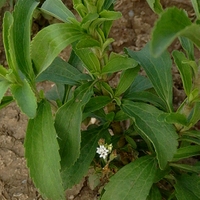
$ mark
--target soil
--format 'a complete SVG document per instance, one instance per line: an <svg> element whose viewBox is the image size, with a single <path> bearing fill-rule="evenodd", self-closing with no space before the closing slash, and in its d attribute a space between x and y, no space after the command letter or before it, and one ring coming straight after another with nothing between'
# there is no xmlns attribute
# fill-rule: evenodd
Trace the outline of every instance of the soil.
<svg viewBox="0 0 200 200"><path fill-rule="evenodd" d="M14 102L0 111L0 200L37 200L42 199L37 190L34 186L28 174L28 170L26 166L26 162L24 158L24 149L23 144L26 130L27 120L26 116L22 114L16 104ZM110 36L116 40L112 45L112 50L116 52L121 52L125 46L135 50L140 50L149 40L151 36L151 31L154 23L157 17L149 7L145 0L118 0L116 4L115 9L122 12L123 17L114 23ZM98 199L98 193L90 188L86 177L80 183L70 190L66 191L66 195L68 199L83 200L93 200ZM177 105L184 99L184 95L180 78L177 70L173 70L174 84L174 104ZM174 5L186 9L190 16L192 17L194 12L192 8L189 0L181 1L183 0L163 0L163 6L166 7ZM4 11L12 9L8 3L0 10L0 64L5 66L7 65L3 48L2 39L2 22ZM62 52L62 56L66 58L69 54L69 50ZM72 5L71 1L65 1L68 7L72 9ZM175 42L173 48L177 47Z"/></svg>

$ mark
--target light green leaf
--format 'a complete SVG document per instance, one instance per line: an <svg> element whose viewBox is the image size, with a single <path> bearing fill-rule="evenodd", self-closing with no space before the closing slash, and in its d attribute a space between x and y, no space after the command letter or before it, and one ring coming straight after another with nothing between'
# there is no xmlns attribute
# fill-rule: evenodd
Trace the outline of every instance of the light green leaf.
<svg viewBox="0 0 200 200"><path fill-rule="evenodd" d="M161 14L163 10L162 6L160 2L160 0L147 0L147 2L152 10L157 14Z"/></svg>
<svg viewBox="0 0 200 200"><path fill-rule="evenodd" d="M111 56L110 60L108 62L103 68L101 73L104 74L117 72L123 70L129 69L131 68L135 68L138 64L134 59L128 58L128 57L117 54L114 54L116 55Z"/></svg>
<svg viewBox="0 0 200 200"><path fill-rule="evenodd" d="M182 36L186 37L196 44L199 48L200 46L200 40L198 36L200 33L200 25L196 24L192 24L192 23L186 14L185 11L179 9L175 7L167 9L166 10L166 11L162 13L160 18L156 23L154 27L152 36L151 47L152 53L156 56L158 56L162 54L166 49L173 41L176 37Z"/></svg>
<svg viewBox="0 0 200 200"><path fill-rule="evenodd" d="M104 136L105 134L109 135L109 134L108 130L102 129L102 127L99 127L99 128L87 130L88 131L83 131L81 137L82 138L81 143L81 148L80 155L78 159L75 163L75 164L61 172L61 175L63 180L63 184L65 189L70 188L74 185L80 182L80 181L87 172L92 161L95 155L97 146L98 146L98 140Z"/></svg>
<svg viewBox="0 0 200 200"><path fill-rule="evenodd" d="M103 11L99 13L100 17L100 19L105 19L106 21L109 20L116 20L120 18L121 16L122 18L122 14L120 12L105 10L103 10Z"/></svg>
<svg viewBox="0 0 200 200"><path fill-rule="evenodd" d="M173 95L172 88L173 84L171 71L172 63L169 52L165 52L157 58L153 57L150 51L150 47L148 43L141 51L137 52L131 51L133 50L126 49L127 53L141 65L144 69L147 74L148 77L152 83L159 97L165 102L166 106L166 111L171 111L173 110L172 99L172 93Z"/></svg>
<svg viewBox="0 0 200 200"><path fill-rule="evenodd" d="M183 53L179 51L175 50L176 51L173 51L172 55L176 64L177 67L180 73L184 89L185 92L187 96L189 96L191 92L192 88L192 82L193 76L191 66L186 63L184 63L185 59L186 61L187 59L184 54L185 53Z"/></svg>
<svg viewBox="0 0 200 200"><path fill-rule="evenodd" d="M26 76L31 82L34 77L34 74L31 61L30 52L30 41L31 21L33 13L33 12L39 3L38 1L34 0L28 0L30 1L22 0L18 0L13 13L14 22L13 25L13 36L12 34L15 55L18 67Z"/></svg>
<svg viewBox="0 0 200 200"><path fill-rule="evenodd" d="M80 153L81 131L80 132L81 127L82 117L82 109L85 104L89 101L91 96L93 93L93 91L91 83L86 83L75 90L74 97L69 101L61 107L59 109L56 114L55 122L55 126L58 136L58 140L60 148L61 164L62 171L66 168L68 168L74 164L78 158Z"/></svg>
<svg viewBox="0 0 200 200"><path fill-rule="evenodd" d="M122 110L134 120L137 129L141 135L142 136L144 136L150 140L153 145L155 149L159 165L161 169L164 169L167 164L167 162L172 160L177 150L178 143L177 140L178 136L173 126L163 121L158 121L158 116L163 113L163 112L152 106L144 103L139 103L126 100L122 102Z"/></svg>
<svg viewBox="0 0 200 200"><path fill-rule="evenodd" d="M130 86L134 80L136 76L137 76L140 69L139 65L138 67L133 68L125 70L121 75L120 80L115 92L115 96L119 96L127 90Z"/></svg>
<svg viewBox="0 0 200 200"><path fill-rule="evenodd" d="M90 76L83 74L78 70L74 67L60 58L58 57L57 57L48 68L39 75L36 80L39 82L47 80L57 83L71 85L76 85L79 81L84 80L89 80L90 78Z"/></svg>
<svg viewBox="0 0 200 200"><path fill-rule="evenodd" d="M113 176L111 178L109 182L105 187L105 191L101 199L102 200L106 200L110 199L117 200L146 200L153 182L157 170L156 168L156 164L155 159L149 156L145 156L136 160L125 166L120 170Z"/></svg>
<svg viewBox="0 0 200 200"><path fill-rule="evenodd" d="M187 38L182 36L183 37L179 37L179 39L181 43L182 47L183 47L187 54L188 59L193 60L191 61L195 60L194 55L194 46L190 39Z"/></svg>
<svg viewBox="0 0 200 200"><path fill-rule="evenodd" d="M198 145L190 145L192 146L181 147L183 148L178 148L178 149L174 156L173 161L173 162L176 161L186 158L188 158L194 156L200 155L200 146Z"/></svg>
<svg viewBox="0 0 200 200"><path fill-rule="evenodd" d="M12 14L11 13L7 11L8 12L5 12L3 20L3 39L4 47L6 55L6 57L9 67L12 69L17 67L15 62L15 58L14 51L12 33L13 18Z"/></svg>
<svg viewBox="0 0 200 200"><path fill-rule="evenodd" d="M100 64L99 60L95 54L88 48L83 49L79 49L75 47L73 49L75 53L83 63L85 68L87 69L89 73L94 74L99 74L100 72Z"/></svg>
<svg viewBox="0 0 200 200"><path fill-rule="evenodd" d="M199 113L200 107L200 102L196 102L189 116L188 115L188 120L190 124L190 127L193 127L200 119L200 111Z"/></svg>
<svg viewBox="0 0 200 200"><path fill-rule="evenodd" d="M49 14L64 22L70 22L70 18L74 18L75 20L75 17L73 13L69 10L61 0L46 0L43 4L41 8L41 10L48 14Z"/></svg>
<svg viewBox="0 0 200 200"><path fill-rule="evenodd" d="M198 20L200 19L200 4L199 0L191 0L194 10Z"/></svg>
<svg viewBox="0 0 200 200"><path fill-rule="evenodd" d="M194 174L190 175L186 174L180 175L182 176L177 177L177 181L175 185L175 193L177 200L190 200L188 199L195 200L199 200L200 198L200 177L198 175Z"/></svg>
<svg viewBox="0 0 200 200"><path fill-rule="evenodd" d="M22 84L23 85L16 84L12 84L10 87L12 94L18 105L22 111L24 113L30 118L34 118L36 114L37 105L37 101L36 97L29 84L25 79Z"/></svg>
<svg viewBox="0 0 200 200"><path fill-rule="evenodd" d="M0 81L0 104L1 102L1 101L3 97L10 85L10 83L9 82L5 80L6 81Z"/></svg>
<svg viewBox="0 0 200 200"><path fill-rule="evenodd" d="M35 185L43 196L44 198L54 200L63 200L65 199L61 176L59 171L60 169L60 163L59 151L58 153L59 148L57 140L57 136L55 131L53 119L51 111L51 107L49 103L45 100L40 102L38 108L36 118L29 120L27 130L25 141L25 156L27 160L27 164L29 168L31 177Z"/></svg>
<svg viewBox="0 0 200 200"><path fill-rule="evenodd" d="M43 29L36 35L32 41L31 46L31 55L34 65L37 74L38 74L45 70L53 61L64 48L72 43L85 37L85 34L81 33L79 26L78 26L74 24L61 23L57 23L59 24L54 24L47 27Z"/></svg>

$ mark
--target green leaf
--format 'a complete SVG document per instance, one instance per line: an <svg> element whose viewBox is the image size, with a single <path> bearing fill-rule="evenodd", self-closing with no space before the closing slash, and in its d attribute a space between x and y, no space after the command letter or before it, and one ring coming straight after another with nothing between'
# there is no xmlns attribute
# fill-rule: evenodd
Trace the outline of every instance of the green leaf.
<svg viewBox="0 0 200 200"><path fill-rule="evenodd" d="M160 192L157 186L156 185L152 185L154 186L152 187L148 196L146 200L162 200L162 197Z"/></svg>
<svg viewBox="0 0 200 200"><path fill-rule="evenodd" d="M115 96L119 96L127 90L130 86L134 80L136 76L137 76L140 69L140 67L137 67L129 69L126 70L121 74L119 84L118 84L115 92Z"/></svg>
<svg viewBox="0 0 200 200"><path fill-rule="evenodd" d="M184 54L185 53L180 52L176 50L174 51L173 51L172 55L176 64L176 65L179 70L181 76L182 84L183 82L184 91L188 97L191 92L193 83L192 85L192 82L193 76L191 66L186 63L184 63L185 59L186 61L187 59Z"/></svg>
<svg viewBox="0 0 200 200"><path fill-rule="evenodd" d="M3 39L4 47L6 55L6 57L8 64L11 69L16 68L15 63L14 64L15 59L13 43L12 32L13 34L12 30L13 20L14 22L12 14L10 12L6 11L4 15L3 22Z"/></svg>
<svg viewBox="0 0 200 200"><path fill-rule="evenodd" d="M89 112L93 112L102 108L112 101L112 99L110 97L106 96L98 96L91 98L87 104L86 105L84 109L85 114L86 113Z"/></svg>
<svg viewBox="0 0 200 200"><path fill-rule="evenodd" d="M90 78L90 76L83 74L78 70L74 67L60 58L58 57L57 57L48 68L39 75L36 80L39 82L47 80L57 83L71 85L77 85L79 81L85 80L89 80Z"/></svg>
<svg viewBox="0 0 200 200"><path fill-rule="evenodd" d="M129 94L132 94L134 92L139 92L149 89L153 88L153 86L149 79L147 77L140 75L138 75L133 82L130 87L125 93L125 96Z"/></svg>
<svg viewBox="0 0 200 200"><path fill-rule="evenodd" d="M64 48L72 43L85 37L85 34L81 33L79 26L78 26L74 24L61 23L57 23L59 24L54 24L47 27L43 29L36 35L32 41L31 46L31 55L34 65L37 74L38 74L45 70L53 61Z"/></svg>
<svg viewBox="0 0 200 200"><path fill-rule="evenodd" d="M135 60L118 54L115 54L115 55L111 57L111 58L108 62L103 68L101 73L104 74L117 72L123 70L129 69L131 68L135 68L138 64Z"/></svg>
<svg viewBox="0 0 200 200"><path fill-rule="evenodd" d="M142 200L146 199L148 195L154 179L156 172L156 164L155 159L149 156L144 156L125 166L120 170L113 176L111 178L109 182L105 187L105 192L102 197L101 200L106 200L110 199L117 200Z"/></svg>
<svg viewBox="0 0 200 200"><path fill-rule="evenodd" d="M172 88L173 84L171 71L172 63L169 52L165 52L157 58L153 57L150 51L150 47L148 43L141 51L137 52L131 51L133 50L126 49L127 53L141 65L144 69L147 74L148 77L152 83L154 87L154 88L161 99L165 102L167 111L171 111L173 109L172 100L172 93L173 95Z"/></svg>
<svg viewBox="0 0 200 200"><path fill-rule="evenodd" d="M82 117L82 107L89 101L91 96L93 93L93 91L91 83L87 83L75 89L74 97L69 101L61 107L59 109L56 114L55 122L55 126L58 136L58 140L60 148L61 164L62 171L66 168L68 168L74 164L78 158L80 153L81 131L80 132L81 127Z"/></svg>
<svg viewBox="0 0 200 200"><path fill-rule="evenodd" d="M179 39L181 43L182 47L183 47L187 54L188 59L193 60L195 60L194 55L194 46L192 42L188 38L181 36L183 37L179 37Z"/></svg>
<svg viewBox="0 0 200 200"><path fill-rule="evenodd" d="M193 166L185 164L170 163L169 165L172 167L174 167L187 172L190 172L199 174L200 172L200 166L196 165L198 166Z"/></svg>
<svg viewBox="0 0 200 200"><path fill-rule="evenodd" d="M191 158L189 157L200 155L200 146L198 145L193 145L184 147L178 149L174 156L173 161L173 162L176 161L186 158Z"/></svg>
<svg viewBox="0 0 200 200"><path fill-rule="evenodd" d="M5 107L11 103L12 101L13 103L13 97L11 96L4 96L1 101L0 104L0 109L4 108Z"/></svg>
<svg viewBox="0 0 200 200"><path fill-rule="evenodd" d="M37 105L37 101L36 97L29 84L25 79L22 85L14 84L13 83L10 87L12 94L18 105L23 113L24 113L30 118L34 118L36 114Z"/></svg>
<svg viewBox="0 0 200 200"><path fill-rule="evenodd" d="M165 49L169 46L176 37L182 36L186 37L196 44L199 48L200 46L200 40L198 36L200 33L200 26L197 24L192 24L190 20L186 14L185 11L179 9L175 7L167 9L162 14L160 18L156 23L153 30L151 45L151 48L154 55L157 56L161 55Z"/></svg>
<svg viewBox="0 0 200 200"><path fill-rule="evenodd" d="M165 113L160 115L159 118L159 119L164 120L168 123L173 124L177 123L183 125L183 126L187 126L188 124L188 122L186 116L180 113L176 113L172 112L173 113Z"/></svg>
<svg viewBox="0 0 200 200"><path fill-rule="evenodd" d="M100 72L100 64L99 60L95 54L88 48L84 49L79 49L75 47L73 49L75 53L83 63L85 68L87 69L89 73L94 74L99 74Z"/></svg>
<svg viewBox="0 0 200 200"><path fill-rule="evenodd" d="M131 102L131 101L126 100L122 102L122 110L134 120L137 129L141 135L142 136L144 136L150 140L153 145L155 149L159 165L161 169L164 169L167 163L167 162L172 160L174 155L176 152L178 144L177 140L178 136L173 126L163 121L158 121L158 116L163 113L163 112L152 106L144 103Z"/></svg>
<svg viewBox="0 0 200 200"><path fill-rule="evenodd" d="M34 0L28 0L30 1L22 0L18 0L13 13L14 22L13 25L13 40L14 50L18 67L25 75L30 81L33 79L34 75L30 54L30 41L31 21L33 13L33 12L39 3L38 1Z"/></svg>
<svg viewBox="0 0 200 200"><path fill-rule="evenodd" d="M199 113L200 107L200 102L196 102L191 112L188 117L188 119L190 127L193 127L200 119L200 111Z"/></svg>
<svg viewBox="0 0 200 200"><path fill-rule="evenodd" d="M200 177L198 175L194 174L190 175L184 174L178 177L177 176L177 181L175 185L175 194L177 199L180 200L190 200L188 199L195 200L199 200L200 198L200 189L199 191L200 185Z"/></svg>
<svg viewBox="0 0 200 200"><path fill-rule="evenodd" d="M41 8L41 10L50 15L51 15L64 22L70 22L70 18L74 18L75 20L75 17L73 13L69 10L61 0L46 0L43 4Z"/></svg>
<svg viewBox="0 0 200 200"><path fill-rule="evenodd" d="M111 5L115 3L115 0L104 0L104 4L103 7L104 9L108 9L112 6Z"/></svg>
<svg viewBox="0 0 200 200"><path fill-rule="evenodd" d="M146 91L141 91L143 92L134 92L127 94L124 96L123 95L123 99L133 100L136 101L140 101L148 103L152 103L151 104L156 106L157 107L162 108L160 109L165 110L166 106L165 107L165 102L156 95L154 93Z"/></svg>
<svg viewBox="0 0 200 200"><path fill-rule="evenodd" d="M111 11L107 10L103 10L103 11L99 13L100 17L100 19L105 19L106 21L109 20L116 20L120 18L121 16L122 18L122 16L121 12Z"/></svg>
<svg viewBox="0 0 200 200"><path fill-rule="evenodd" d="M3 8L3 6L6 2L6 0L0 0L0 10L2 6Z"/></svg>
<svg viewBox="0 0 200 200"><path fill-rule="evenodd" d="M63 200L65 199L61 176L59 171L60 169L60 163L59 151L58 153L59 148L57 140L57 136L55 131L53 119L51 111L51 107L49 103L45 100L40 102L38 108L36 118L29 120L27 130L25 141L25 156L27 160L27 164L29 168L31 177L35 185L43 196L45 198L55 200Z"/></svg>
<svg viewBox="0 0 200 200"><path fill-rule="evenodd" d="M87 172L92 161L96 153L96 149L98 145L98 140L104 136L105 134L109 135L109 134L108 130L102 129L102 127L99 127L99 128L87 130L88 131L83 131L81 137L82 138L81 142L81 146L80 155L77 161L71 167L67 168L61 172L61 175L63 180L63 184L65 189L70 188L74 185L79 183L83 177Z"/></svg>
<svg viewBox="0 0 200 200"><path fill-rule="evenodd" d="M10 83L9 82L5 80L6 81L0 81L0 104L1 102L1 101L3 97L10 85Z"/></svg>
<svg viewBox="0 0 200 200"><path fill-rule="evenodd" d="M160 0L147 0L147 2L152 10L157 14L161 14L163 10L162 6L160 2Z"/></svg>

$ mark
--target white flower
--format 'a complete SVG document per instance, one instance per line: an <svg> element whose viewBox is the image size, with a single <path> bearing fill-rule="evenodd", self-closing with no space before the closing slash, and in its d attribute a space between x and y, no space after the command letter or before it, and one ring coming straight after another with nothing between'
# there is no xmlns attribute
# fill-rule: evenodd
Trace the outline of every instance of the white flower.
<svg viewBox="0 0 200 200"><path fill-rule="evenodd" d="M102 157L104 159L107 157L109 150L106 149L104 145L100 145L100 147L97 147L97 149L96 153L97 153L100 155L100 159Z"/></svg>

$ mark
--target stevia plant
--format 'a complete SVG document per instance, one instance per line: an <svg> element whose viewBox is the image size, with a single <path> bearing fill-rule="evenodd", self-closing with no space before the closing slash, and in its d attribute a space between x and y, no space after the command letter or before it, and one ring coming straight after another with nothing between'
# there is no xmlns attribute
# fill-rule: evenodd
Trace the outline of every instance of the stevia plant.
<svg viewBox="0 0 200 200"><path fill-rule="evenodd" d="M121 17L119 12L114 11L114 0L73 0L73 4L78 16L77 18L60 0L46 0L41 6L37 0L17 0L13 13L5 12L3 26L3 40L9 69L0 66L0 92L1 108L15 100L22 112L28 116L29 120L26 133L25 144L25 155L32 180L44 199L60 200L65 199L65 190L78 183L87 172L91 165L94 170L94 177L100 179L94 184L101 194L101 200L128 200L195 199L200 199L200 163L190 164L183 159L200 155L200 132L195 126L200 118L199 60L194 57L194 45L200 46L198 35L200 31L199 18L199 5L197 0L191 0L196 14L196 19L193 23L188 17L186 12L175 7L164 10L158 0L152 1L148 0L150 7L160 16L153 29L152 39L141 51L135 52L126 48L124 54L113 53L109 48L113 40L109 35L113 21ZM181 75L186 98L176 111L173 106L173 85L171 69L173 60ZM55 17L60 21L44 28L31 39L31 23L35 12ZM166 50L172 41L178 37L183 50L175 50L171 54ZM67 62L59 57L60 52L68 45L72 46L71 56ZM48 91L39 90L37 84L44 81L50 81L54 83L54 87ZM117 74L121 75L115 86L111 81ZM146 77L139 74L141 68L146 72ZM9 88L12 95L3 96Z"/></svg>

